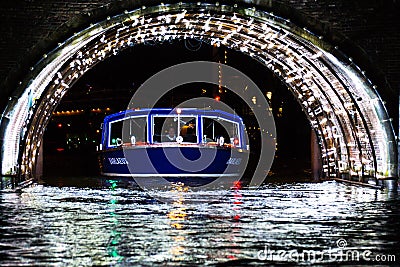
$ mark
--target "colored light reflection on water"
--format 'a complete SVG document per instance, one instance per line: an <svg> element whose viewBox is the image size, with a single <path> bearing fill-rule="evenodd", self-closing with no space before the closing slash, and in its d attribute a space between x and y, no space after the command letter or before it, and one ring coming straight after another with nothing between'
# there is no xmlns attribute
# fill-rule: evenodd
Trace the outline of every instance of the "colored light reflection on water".
<svg viewBox="0 0 400 267"><path fill-rule="evenodd" d="M191 265L223 263L237 265L245 264L256 265L268 264L264 259L257 256L266 246L274 250L298 251L309 250L318 252L337 247L336 242L340 239L346 240L348 246L360 250L370 250L374 253L396 254L399 244L398 231L400 224L400 202L397 192L389 192L338 184L334 182L269 184L257 190L246 190L235 184L231 190L192 192L183 184L177 184L170 192L163 192L163 196L172 199L167 203L160 202L127 181L86 178L81 185L60 187L48 184L38 185L24 189L20 193L4 192L0 193L0 266L13 265L77 266L92 265L142 266L167 265Z"/></svg>

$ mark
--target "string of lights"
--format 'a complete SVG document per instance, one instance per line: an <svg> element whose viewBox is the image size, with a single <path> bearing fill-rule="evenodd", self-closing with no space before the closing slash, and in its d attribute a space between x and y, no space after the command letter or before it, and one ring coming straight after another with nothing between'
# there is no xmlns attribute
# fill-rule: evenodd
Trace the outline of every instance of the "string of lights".
<svg viewBox="0 0 400 267"><path fill-rule="evenodd" d="M215 4L180 4L146 7L123 14L94 25L72 37L43 59L32 71L35 75L16 103L10 107L8 112L9 124L5 131L6 140L11 140L3 146L2 165L2 172L15 172L19 162L21 175L31 176L34 170L38 150L40 146L45 128L57 105L68 90L84 73L108 57L118 54L122 50L136 44L145 44L169 42L176 39L196 40L218 46L225 46L242 52L262 63L284 82L302 107L317 135L321 149L324 177L340 177L348 175L368 176L378 178L395 176L396 166L393 131L383 104L371 83L356 69L326 50L322 38L314 35L306 29L299 29L289 21L260 10ZM33 96L34 102L33 106L29 106L29 91ZM220 77L220 89L229 77ZM255 102L253 96L249 95L249 100ZM21 151L20 144L24 145Z"/></svg>

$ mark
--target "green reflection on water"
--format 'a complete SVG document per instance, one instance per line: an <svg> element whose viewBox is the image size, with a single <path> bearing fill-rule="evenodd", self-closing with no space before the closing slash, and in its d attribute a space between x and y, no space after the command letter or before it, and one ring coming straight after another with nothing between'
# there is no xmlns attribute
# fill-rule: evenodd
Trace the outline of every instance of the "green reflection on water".
<svg viewBox="0 0 400 267"><path fill-rule="evenodd" d="M111 219L112 225L112 229L110 235L110 237L108 241L107 248L108 255L120 262L125 258L119 254L118 247L119 244L121 239L121 234L117 229L119 224L118 217L118 216L115 211L116 211L116 205L118 204L118 200L114 198L111 198L108 204L110 210L109 214ZM115 180L109 180L107 181L111 184L110 185L109 189L114 192L117 187L117 181ZM111 193L111 197L115 197L115 193Z"/></svg>

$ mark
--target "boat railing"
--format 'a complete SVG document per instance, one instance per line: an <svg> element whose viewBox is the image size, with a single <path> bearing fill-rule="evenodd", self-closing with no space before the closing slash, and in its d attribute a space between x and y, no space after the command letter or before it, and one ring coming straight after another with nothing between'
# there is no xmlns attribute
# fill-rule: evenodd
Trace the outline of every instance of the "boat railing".
<svg viewBox="0 0 400 267"><path fill-rule="evenodd" d="M213 147L218 148L216 147L231 148L240 148L232 144L225 144L221 145L221 144L217 142L199 143L181 142L183 143L173 142L163 142L157 143L139 142L134 143L136 144L128 143L124 143L120 146L112 147L111 149L121 148L125 148L146 147Z"/></svg>

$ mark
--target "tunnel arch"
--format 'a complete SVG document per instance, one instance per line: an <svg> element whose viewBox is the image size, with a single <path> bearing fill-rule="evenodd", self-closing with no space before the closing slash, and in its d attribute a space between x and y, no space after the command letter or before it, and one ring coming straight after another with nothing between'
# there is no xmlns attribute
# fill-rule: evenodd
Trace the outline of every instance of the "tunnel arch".
<svg viewBox="0 0 400 267"><path fill-rule="evenodd" d="M385 178L397 176L396 146L392 126L382 101L372 84L352 62L351 58L341 57L336 49L306 29L298 27L288 20L259 9L215 4L189 3L179 3L141 8L112 17L93 25L71 37L46 56L32 69L35 74L21 93L19 99L11 99L5 113L5 118L1 122L5 141L2 146L1 167L2 174L19 174L23 177L29 177L33 175L38 152L45 128L55 108L69 88L88 70L101 61L132 45L149 41L165 42L174 39L194 38L217 46L222 45L238 50L262 63L284 82L297 99L318 137L323 163L323 172L326 177L339 177L353 175L361 177Z"/></svg>

